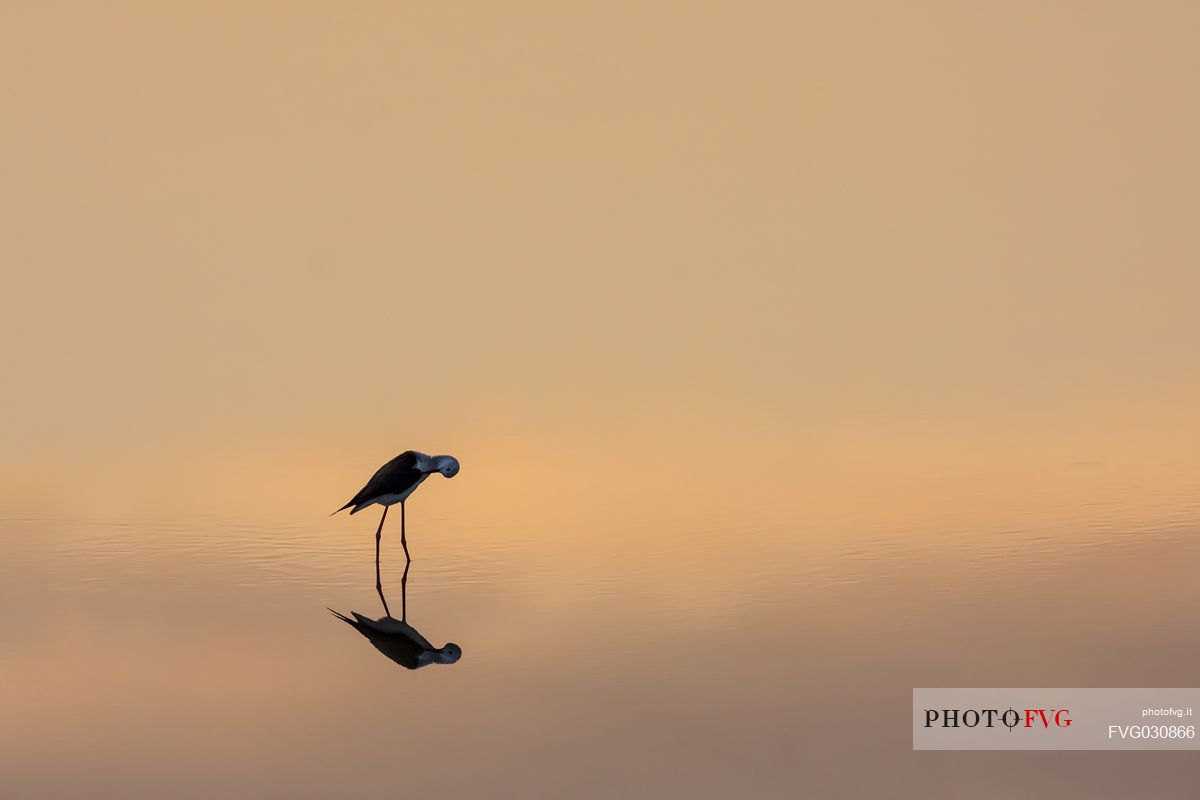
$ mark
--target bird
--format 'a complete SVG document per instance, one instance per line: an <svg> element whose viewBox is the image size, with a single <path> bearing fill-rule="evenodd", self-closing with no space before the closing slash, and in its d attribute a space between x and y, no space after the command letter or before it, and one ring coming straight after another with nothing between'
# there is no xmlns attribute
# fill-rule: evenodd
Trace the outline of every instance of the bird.
<svg viewBox="0 0 1200 800"><path fill-rule="evenodd" d="M374 504L382 505L384 509L376 534L376 566L377 590L382 591L379 575L379 558L381 534L389 506L401 503L402 522L401 541L407 561L411 561L406 541L405 518L405 501L430 474L439 473L447 478L452 478L458 474L460 467L459 461L451 455L430 455L410 450L402 453L380 467L360 491L334 514L349 508L352 515Z"/></svg>
<svg viewBox="0 0 1200 800"><path fill-rule="evenodd" d="M382 588L377 586L385 615L377 620L373 620L353 610L350 617L332 609L328 609L335 617L347 623L368 639L377 650L398 664L410 670L426 666L433 663L446 664L456 663L462 656L461 646L451 642L440 648L435 647L407 622L407 583L411 562L407 562L401 582L402 613L399 621L391 616Z"/></svg>
<svg viewBox="0 0 1200 800"><path fill-rule="evenodd" d="M330 609L332 614L350 625L367 638L378 651L407 669L414 670L434 663L443 664L454 664L461 658L462 650L456 643L449 643L438 649L408 623L386 616L373 620L357 612L351 611L352 618Z"/></svg>

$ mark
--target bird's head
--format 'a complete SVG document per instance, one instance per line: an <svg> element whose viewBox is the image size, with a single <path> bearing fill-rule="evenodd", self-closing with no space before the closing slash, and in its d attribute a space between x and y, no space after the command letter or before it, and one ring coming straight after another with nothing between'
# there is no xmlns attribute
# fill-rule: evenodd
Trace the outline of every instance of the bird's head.
<svg viewBox="0 0 1200 800"><path fill-rule="evenodd" d="M461 658L462 652L460 647L454 643L448 643L436 651L435 659L437 663L446 664L451 664L455 663Z"/></svg>
<svg viewBox="0 0 1200 800"><path fill-rule="evenodd" d="M460 465L457 459L449 455L438 455L433 457L433 465L434 471L438 472L447 478L452 478L457 475L460 469Z"/></svg>

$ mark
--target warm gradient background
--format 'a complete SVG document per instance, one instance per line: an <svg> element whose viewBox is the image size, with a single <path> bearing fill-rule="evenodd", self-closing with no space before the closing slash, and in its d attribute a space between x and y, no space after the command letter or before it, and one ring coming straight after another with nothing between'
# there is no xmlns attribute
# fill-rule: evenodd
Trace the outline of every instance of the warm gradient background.
<svg viewBox="0 0 1200 800"><path fill-rule="evenodd" d="M470 796L1010 796L1002 783L1021 773L1062 797L1193 796L1187 755L914 754L907 748L913 685L1196 685L1195 565L1200 562L1200 316L1200 5L1164 2L562 3L7 3L0 6L0 344L5 376L0 409L0 793L16 797L368 797L401 785ZM407 447L459 455L464 471L453 483L430 481L409 505L415 565L409 600L429 638L463 644L463 662L406 675L324 615L323 605L373 611L370 535L378 514L327 519L380 463Z"/></svg>

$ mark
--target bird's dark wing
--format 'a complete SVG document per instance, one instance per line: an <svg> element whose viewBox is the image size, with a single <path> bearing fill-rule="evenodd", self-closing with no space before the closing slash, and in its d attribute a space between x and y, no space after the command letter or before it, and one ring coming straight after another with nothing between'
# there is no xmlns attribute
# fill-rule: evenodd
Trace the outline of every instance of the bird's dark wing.
<svg viewBox="0 0 1200 800"><path fill-rule="evenodd" d="M330 609L336 617L346 622L357 630L380 652L391 660L407 669L416 669L421 666L420 657L425 651L420 644L401 632L386 632L370 627Z"/></svg>
<svg viewBox="0 0 1200 800"><path fill-rule="evenodd" d="M382 495L402 493L420 479L422 474L416 465L417 461L416 454L412 451L405 451L381 467L358 493L338 511L358 505Z"/></svg>
<svg viewBox="0 0 1200 800"><path fill-rule="evenodd" d="M390 634L360 629L360 631L378 651L394 662L407 669L416 669L422 666L420 658L425 651L417 644L402 635L396 634Z"/></svg>

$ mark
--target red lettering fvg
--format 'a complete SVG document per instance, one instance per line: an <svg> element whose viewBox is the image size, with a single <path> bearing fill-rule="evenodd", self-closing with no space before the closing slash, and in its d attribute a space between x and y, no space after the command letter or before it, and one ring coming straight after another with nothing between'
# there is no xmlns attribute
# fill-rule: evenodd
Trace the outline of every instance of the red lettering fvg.
<svg viewBox="0 0 1200 800"><path fill-rule="evenodd" d="M1070 727L1071 722L1069 709L1025 709L1025 728L1034 728L1039 722L1042 728L1047 729L1052 725L1062 728Z"/></svg>

